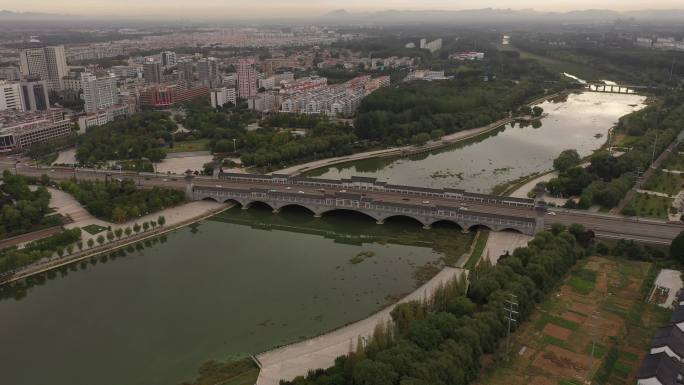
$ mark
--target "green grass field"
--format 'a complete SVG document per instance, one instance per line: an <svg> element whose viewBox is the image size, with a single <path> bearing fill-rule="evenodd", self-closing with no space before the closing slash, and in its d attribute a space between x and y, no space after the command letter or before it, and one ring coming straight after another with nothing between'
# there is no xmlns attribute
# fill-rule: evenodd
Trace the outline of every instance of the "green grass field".
<svg viewBox="0 0 684 385"><path fill-rule="evenodd" d="M549 57L536 54L522 50L512 45L498 45L500 50L516 51L520 53L520 57L524 59L535 60L551 71L562 73L564 72L576 76L585 80L598 80L608 78L610 78L609 74L585 65L570 62Z"/></svg>
<svg viewBox="0 0 684 385"><path fill-rule="evenodd" d="M682 183L684 183L684 178L681 174L676 174L659 171L657 171L644 183L643 188L647 190L665 193L672 196L677 194L682 188Z"/></svg>
<svg viewBox="0 0 684 385"><path fill-rule="evenodd" d="M209 139L200 139L196 140L179 142L174 142L174 147L165 149L167 153L189 152L196 151L209 151Z"/></svg>
<svg viewBox="0 0 684 385"><path fill-rule="evenodd" d="M82 229L92 235L94 235L106 230L108 229L106 228L98 225L92 224L82 227Z"/></svg>
<svg viewBox="0 0 684 385"><path fill-rule="evenodd" d="M640 193L638 193L632 201L631 200L622 212L625 215L636 215L642 217L649 217L663 219L667 219L669 210L674 199Z"/></svg>

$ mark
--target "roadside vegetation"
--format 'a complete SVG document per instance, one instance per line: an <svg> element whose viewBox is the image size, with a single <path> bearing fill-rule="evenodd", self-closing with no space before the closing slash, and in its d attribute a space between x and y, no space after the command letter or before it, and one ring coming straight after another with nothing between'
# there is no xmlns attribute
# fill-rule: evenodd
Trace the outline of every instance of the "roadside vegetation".
<svg viewBox="0 0 684 385"><path fill-rule="evenodd" d="M60 184L61 188L72 195L94 216L104 220L119 223L183 203L185 199L184 192L156 187L151 189L137 189L133 180L126 179L122 181L109 181L105 182L99 181L74 180L64 181Z"/></svg>
<svg viewBox="0 0 684 385"><path fill-rule="evenodd" d="M37 241L31 242L21 249L17 249L16 247L12 247L0 250L0 275L32 264L44 258L50 258L56 253L62 255L66 250L66 248L80 240L81 232L80 228L74 228L52 236Z"/></svg>
<svg viewBox="0 0 684 385"><path fill-rule="evenodd" d="M0 239L7 238L49 227L61 225L63 220L60 215L52 213L49 206L51 196L45 187L41 186L32 191L29 187L30 179L21 175L15 176L8 170L4 170L2 177L2 183L0 187Z"/></svg>
<svg viewBox="0 0 684 385"><path fill-rule="evenodd" d="M649 167L655 146L656 156L664 151L679 133L684 122L684 107L681 103L684 97L681 93L668 96L644 109L621 118L615 129L615 134L626 134L633 138L630 144L631 149L622 155L617 157L605 151L600 151L590 156L588 168L578 165L579 161L575 155L569 156L572 152L564 152L554 161L554 165L560 176L546 183L546 189L553 195L566 197L579 196L579 202L568 201L567 207L587 208L593 205L599 205L606 209L615 207L635 183L637 172L642 172Z"/></svg>
<svg viewBox="0 0 684 385"><path fill-rule="evenodd" d="M541 301L560 281L577 260L584 257L592 238L576 225L571 233L558 227L555 232L540 232L526 248L517 249L512 256L503 259L495 266L485 263L479 265L471 274L471 283L467 291L465 279L456 280L437 290L429 301L400 304L392 312L393 326L379 326L368 344L347 356L339 357L331 368L310 373L306 378L298 378L287 384L350 384L363 385L422 384L466 384L475 379L480 371L482 354L492 354L506 333L506 326L503 320L504 301L512 294L517 295L519 316L522 321L532 314L535 304Z"/></svg>

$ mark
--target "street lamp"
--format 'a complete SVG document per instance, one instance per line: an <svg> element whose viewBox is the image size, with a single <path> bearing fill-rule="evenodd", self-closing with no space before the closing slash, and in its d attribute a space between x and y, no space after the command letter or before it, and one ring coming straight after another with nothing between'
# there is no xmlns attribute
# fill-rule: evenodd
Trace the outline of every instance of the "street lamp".
<svg viewBox="0 0 684 385"><path fill-rule="evenodd" d="M236 153L236 139L234 138L231 140L233 141L234 149L234 153Z"/></svg>

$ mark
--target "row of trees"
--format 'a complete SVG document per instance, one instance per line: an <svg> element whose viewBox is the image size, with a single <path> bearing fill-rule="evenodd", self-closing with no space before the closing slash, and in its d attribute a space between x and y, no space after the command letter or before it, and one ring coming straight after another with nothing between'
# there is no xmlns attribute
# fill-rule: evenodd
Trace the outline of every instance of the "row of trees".
<svg viewBox="0 0 684 385"><path fill-rule="evenodd" d="M104 220L116 222L121 222L155 212L165 208L177 205L185 201L184 192L163 188L137 189L134 182L128 178L121 181L104 181L71 180L61 182L61 188L72 195L93 215Z"/></svg>
<svg viewBox="0 0 684 385"><path fill-rule="evenodd" d="M13 247L0 250L0 275L11 272L19 268L30 265L44 258L51 258L53 254L68 247L80 240L81 234L80 228L74 228L52 236L30 243L21 249Z"/></svg>
<svg viewBox="0 0 684 385"><path fill-rule="evenodd" d="M5 238L36 230L38 228L54 226L61 224L61 219L59 215L50 215L49 203L51 196L49 192L43 186L39 187L33 191L29 188L29 178L19 175L13 175L9 170L5 170L2 175L2 183L0 186L0 238Z"/></svg>
<svg viewBox="0 0 684 385"><path fill-rule="evenodd" d="M518 297L518 320L526 319L535 307L561 280L577 259L584 256L592 241L592 234L585 231L581 226L573 225L569 230L557 225L551 232L541 232L524 248L517 249L512 255L501 259L497 265L482 264L472 272L469 278L471 282L466 292L465 277L437 289L430 301L399 304L392 312L392 324L378 327L370 342L350 355L337 358L333 367L312 372L305 378L300 377L287 384L298 385L346 384L353 385L464 385L475 379L480 369L480 359L483 354L493 353L506 333L504 302L512 294Z"/></svg>
<svg viewBox="0 0 684 385"><path fill-rule="evenodd" d="M633 136L630 150L618 158L603 150L590 156L588 168L579 166L580 158L575 150L565 150L554 161L554 167L559 173L559 177L550 180L546 185L546 189L554 195L567 196L580 196L579 207L586 208L594 204L609 208L614 207L633 185L638 170L646 170L652 160L655 143L655 155L660 154L676 137L684 124L684 107L681 103L684 99L684 94L677 94L666 97L658 103L620 119L615 131ZM568 206L575 205L570 200Z"/></svg>
<svg viewBox="0 0 684 385"><path fill-rule="evenodd" d="M516 84L510 82L466 83L456 80L435 82L413 82L379 90L365 98L361 103L354 126L356 135L361 139L366 139L389 144L401 144L410 142L411 138L422 133L429 134L435 130L442 130L447 134L467 129L483 126L505 117L511 111L517 110L531 97L541 95L545 92L540 84L527 81Z"/></svg>

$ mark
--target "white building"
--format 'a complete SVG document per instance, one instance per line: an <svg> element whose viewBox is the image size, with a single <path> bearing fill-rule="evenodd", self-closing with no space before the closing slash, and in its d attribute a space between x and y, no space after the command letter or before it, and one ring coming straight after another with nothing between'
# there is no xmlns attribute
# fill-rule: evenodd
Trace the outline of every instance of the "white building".
<svg viewBox="0 0 684 385"><path fill-rule="evenodd" d="M86 113L91 113L114 106L118 102L116 76L113 74L109 74L105 77L99 78L92 74L88 73L83 73L81 76L81 85L83 89L83 96L85 103L84 108Z"/></svg>
<svg viewBox="0 0 684 385"><path fill-rule="evenodd" d="M64 45L39 48L23 49L19 51L20 61L20 71L23 77L32 76L38 76L42 80L46 81L50 91L58 91L63 89L62 79L67 75L67 68Z"/></svg>
<svg viewBox="0 0 684 385"><path fill-rule="evenodd" d="M450 55L449 58L461 61L465 61L470 60L472 61L477 60L483 60L485 56L485 53L481 52L458 52L460 53L455 53Z"/></svg>
<svg viewBox="0 0 684 385"><path fill-rule="evenodd" d="M407 82L418 80L432 81L443 80L447 80L452 78L450 77L446 77L444 71L419 70L417 70L408 74L403 80Z"/></svg>
<svg viewBox="0 0 684 385"><path fill-rule="evenodd" d="M236 91L234 88L220 87L222 88L214 89L210 90L211 107L216 108L219 106L222 106L229 102L236 106Z"/></svg>
<svg viewBox="0 0 684 385"><path fill-rule="evenodd" d="M246 59L239 59L237 66L238 90L238 96L241 98L246 99L257 95L257 72L254 60Z"/></svg>
<svg viewBox="0 0 684 385"><path fill-rule="evenodd" d="M24 109L20 83L16 82L9 82L4 80L0 80L0 111L7 110L14 110L23 111Z"/></svg>
<svg viewBox="0 0 684 385"><path fill-rule="evenodd" d="M131 114L131 108L126 105L116 105L108 108L97 110L96 112L86 113L78 118L79 133L83 133L90 128L106 124L119 118L125 117Z"/></svg>
<svg viewBox="0 0 684 385"><path fill-rule="evenodd" d="M442 40L443 39L439 38L426 44L424 48L428 50L432 53L436 52L442 48Z"/></svg>
<svg viewBox="0 0 684 385"><path fill-rule="evenodd" d="M171 51L162 51L160 55L160 61L163 67L172 67L176 65L177 63L177 57L175 52Z"/></svg>

